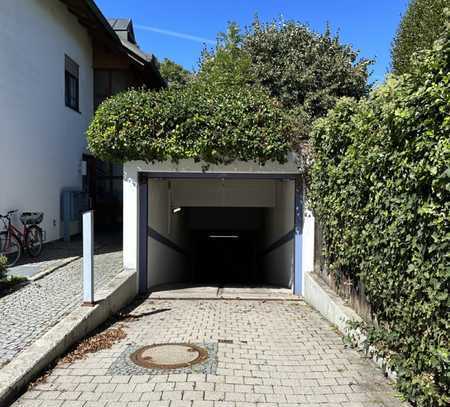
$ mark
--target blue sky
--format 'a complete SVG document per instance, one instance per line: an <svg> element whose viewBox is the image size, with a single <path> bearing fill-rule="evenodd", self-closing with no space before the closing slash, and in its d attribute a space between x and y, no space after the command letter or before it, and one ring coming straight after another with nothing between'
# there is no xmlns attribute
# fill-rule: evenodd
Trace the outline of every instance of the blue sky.
<svg viewBox="0 0 450 407"><path fill-rule="evenodd" d="M211 42L215 40L217 33L225 30L229 21L235 21L242 26L249 25L257 13L262 21L269 21L282 15L284 19L292 19L309 24L316 31L323 31L328 21L334 31L339 29L342 41L349 43L361 51L362 56L376 59L371 80L382 81L389 67L390 61L390 45L402 15L409 0L248 0L239 2L235 0L222 1L204 0L191 1L181 0L129 0L125 1L113 0L95 0L106 17L128 17L133 19L136 35L141 48L145 51L154 53L160 59L169 58L190 69L195 68L205 41Z"/></svg>

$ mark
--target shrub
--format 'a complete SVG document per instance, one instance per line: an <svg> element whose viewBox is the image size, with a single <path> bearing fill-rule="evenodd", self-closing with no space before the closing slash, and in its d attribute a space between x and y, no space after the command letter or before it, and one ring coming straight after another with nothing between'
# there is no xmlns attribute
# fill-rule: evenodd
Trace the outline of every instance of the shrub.
<svg viewBox="0 0 450 407"><path fill-rule="evenodd" d="M449 350L450 310L450 89L450 38L448 30L444 37L415 63L410 74L391 78L365 100L342 99L326 118L317 120L312 137L315 161L313 165L311 193L315 212L324 228L325 256L329 270L337 276L344 274L362 282L378 324L370 328L369 339L382 348L390 349L390 361L398 374L398 388L419 406L443 406L450 402L450 354Z"/></svg>
<svg viewBox="0 0 450 407"><path fill-rule="evenodd" d="M7 260L5 256L0 256L0 280L6 277L7 265Z"/></svg>
<svg viewBox="0 0 450 407"><path fill-rule="evenodd" d="M450 16L446 14L445 9L450 7L450 0L411 0L404 16L402 19L393 42L391 51L393 71L397 74L407 73L411 69L413 62L413 55L419 51L428 49L432 47L434 41L440 37L445 26L446 21Z"/></svg>
<svg viewBox="0 0 450 407"><path fill-rule="evenodd" d="M195 81L182 87L175 87L160 91L131 90L106 100L98 109L87 133L90 151L103 160L124 162L136 160L153 161L176 160L190 158L208 163L225 163L235 160L253 161L264 163L269 160L284 162L291 148L289 140L295 133L295 129L290 119L275 100L262 90L245 86L223 86Z"/></svg>

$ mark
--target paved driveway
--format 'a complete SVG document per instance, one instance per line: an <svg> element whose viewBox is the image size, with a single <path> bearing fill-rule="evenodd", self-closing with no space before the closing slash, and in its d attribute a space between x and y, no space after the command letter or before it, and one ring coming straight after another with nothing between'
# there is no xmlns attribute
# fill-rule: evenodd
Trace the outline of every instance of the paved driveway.
<svg viewBox="0 0 450 407"><path fill-rule="evenodd" d="M46 248L45 256L50 256L38 263L42 269L43 265L63 264L67 260L72 260L72 262L61 267L55 271L39 280L34 281L19 290L0 298L0 370L5 365L16 355L44 334L65 316L82 302L82 259L75 257L79 245L76 241L73 246L68 247L63 251L52 250L55 245L58 249L63 245L57 242L50 248ZM120 240L113 238L103 238L102 245L96 249L95 262L95 287L101 287L122 270L122 254ZM47 254L52 253L53 257ZM55 251L59 255L54 255Z"/></svg>
<svg viewBox="0 0 450 407"><path fill-rule="evenodd" d="M318 313L300 301L190 300L147 300L132 310L133 318L118 322L113 326L124 325L127 336L110 349L89 354L87 358L56 367L45 382L36 386L16 402L14 406L112 407L185 406L222 407L280 406L353 407L404 406L395 396L391 386L376 367L353 350L344 347L341 337ZM198 344L208 351L209 358L201 364L175 370L145 369L134 364L128 357L141 346L162 343L177 343L181 342Z"/></svg>

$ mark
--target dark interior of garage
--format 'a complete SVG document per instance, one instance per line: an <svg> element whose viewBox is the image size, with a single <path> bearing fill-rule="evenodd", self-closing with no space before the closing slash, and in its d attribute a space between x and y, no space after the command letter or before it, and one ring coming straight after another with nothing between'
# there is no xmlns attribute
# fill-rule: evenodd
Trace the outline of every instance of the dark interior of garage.
<svg viewBox="0 0 450 407"><path fill-rule="evenodd" d="M189 232L191 273L193 284L212 284L220 286L231 285L263 285L264 281L259 259L263 226L263 209L259 208L186 208Z"/></svg>

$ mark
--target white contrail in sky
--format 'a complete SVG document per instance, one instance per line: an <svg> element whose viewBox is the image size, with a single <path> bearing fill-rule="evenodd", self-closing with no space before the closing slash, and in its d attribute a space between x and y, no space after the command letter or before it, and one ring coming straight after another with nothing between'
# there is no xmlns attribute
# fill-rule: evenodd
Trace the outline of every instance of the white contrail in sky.
<svg viewBox="0 0 450 407"><path fill-rule="evenodd" d="M214 45L216 44L216 41L209 39L191 35L190 34L182 33L174 31L162 29L150 26L136 24L135 27L142 30L154 32L161 34L179 38L187 40Z"/></svg>

